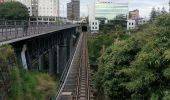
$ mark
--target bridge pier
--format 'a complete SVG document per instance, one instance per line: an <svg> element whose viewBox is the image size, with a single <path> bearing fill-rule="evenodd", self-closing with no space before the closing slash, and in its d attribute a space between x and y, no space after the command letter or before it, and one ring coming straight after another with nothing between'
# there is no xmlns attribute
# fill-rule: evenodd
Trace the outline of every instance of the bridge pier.
<svg viewBox="0 0 170 100"><path fill-rule="evenodd" d="M26 56L26 51L27 49L26 44L24 44L21 52L21 57L23 68L26 70L28 70L28 68Z"/></svg>
<svg viewBox="0 0 170 100"><path fill-rule="evenodd" d="M59 61L59 75L61 75L63 73L65 66L67 62L67 38L64 38L63 42L64 43L60 45L59 53L60 51L59 58L60 56Z"/></svg>
<svg viewBox="0 0 170 100"><path fill-rule="evenodd" d="M71 47L70 42L71 42L69 37L71 36L69 36L67 39L66 48L67 52L66 53L66 57L67 59L66 60L68 61L70 57L70 55L71 51L70 53Z"/></svg>
<svg viewBox="0 0 170 100"><path fill-rule="evenodd" d="M43 54L39 56L39 71L43 71L44 69L45 59L45 55Z"/></svg>
<svg viewBox="0 0 170 100"><path fill-rule="evenodd" d="M60 52L58 51L60 51L60 47L59 44L57 44L56 49L56 74L59 74L61 72L59 71L60 65L60 61L59 58L60 60L59 54L60 56Z"/></svg>
<svg viewBox="0 0 170 100"><path fill-rule="evenodd" d="M71 57L74 50L74 40L75 36L72 34L71 34L69 43L70 47L70 57Z"/></svg>
<svg viewBox="0 0 170 100"><path fill-rule="evenodd" d="M52 49L49 49L49 74L53 75L55 73L54 70L55 69L54 64L54 48L50 48Z"/></svg>
<svg viewBox="0 0 170 100"><path fill-rule="evenodd" d="M42 71L46 71L50 73L51 74L56 74L60 77L67 66L66 65L72 55L77 40L80 34L76 33L76 28L70 28L68 29L59 31L50 33L51 34L47 34L37 37L29 38L16 43L12 44L15 49L15 51L17 55L17 59L21 67L22 65L23 67L23 69L27 70L29 69ZM48 56L48 60L46 60L46 53Z"/></svg>

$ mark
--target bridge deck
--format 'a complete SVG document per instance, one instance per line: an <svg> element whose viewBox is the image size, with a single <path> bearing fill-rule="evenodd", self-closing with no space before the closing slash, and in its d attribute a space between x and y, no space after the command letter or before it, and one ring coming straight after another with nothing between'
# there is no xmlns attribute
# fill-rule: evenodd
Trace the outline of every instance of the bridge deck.
<svg viewBox="0 0 170 100"><path fill-rule="evenodd" d="M38 25L34 26L25 27L19 26L0 26L0 46L4 44L7 44L22 40L23 40L35 37L49 33L50 33L66 29L76 27L79 25L71 24L64 24L62 25L44 25L36 26Z"/></svg>

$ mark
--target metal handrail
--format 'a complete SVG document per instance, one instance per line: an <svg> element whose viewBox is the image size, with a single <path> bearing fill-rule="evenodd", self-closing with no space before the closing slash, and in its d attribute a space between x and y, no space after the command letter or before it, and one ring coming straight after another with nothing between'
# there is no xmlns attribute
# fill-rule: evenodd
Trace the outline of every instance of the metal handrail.
<svg viewBox="0 0 170 100"><path fill-rule="evenodd" d="M75 47L73 51L74 51L73 53L72 51L72 54L67 62L64 70L61 76L60 81L61 82L63 82L65 78L69 68L71 61L73 57L73 55L75 51Z"/></svg>
<svg viewBox="0 0 170 100"><path fill-rule="evenodd" d="M70 68L71 64L72 61L76 52L78 47L78 43L80 42L80 37L81 39L80 35L77 42L76 41L76 46L73 51L72 55L69 60L67 64L66 63L66 68L64 73L63 73L61 78L61 82L59 86L59 89L56 94L54 98L54 99L58 98L62 89L64 85L63 85L66 80L67 76L69 72L68 72ZM70 62L69 63L69 61L70 61Z"/></svg>
<svg viewBox="0 0 170 100"><path fill-rule="evenodd" d="M28 24L25 24L25 23L21 21L20 24L16 24L16 21L14 25L10 24L6 24L2 25L0 23L0 42L3 42L15 39L28 37L40 34L48 33L60 30L69 28L73 27L77 27L79 25L75 24L59 24L61 25L55 24L49 24L33 25L34 24L30 25L32 24L29 25L27 21L26 23ZM6 21L5 23L7 23Z"/></svg>
<svg viewBox="0 0 170 100"><path fill-rule="evenodd" d="M64 80L69 68L71 61L73 58L76 48L74 48L73 51L72 51L69 59L65 66L65 68L61 76L60 81L60 82L64 82L62 81ZM78 44L77 40L76 42L76 46ZM78 38L78 40L79 40L79 39Z"/></svg>
<svg viewBox="0 0 170 100"><path fill-rule="evenodd" d="M64 83L63 82L60 86L60 88L56 95L55 99L58 99L63 89L66 82L71 68L73 63L73 61L75 57L75 55L78 50L80 43L82 37L81 36L80 34L79 40L77 42L76 50L75 50L73 58L70 65L69 69L65 78Z"/></svg>

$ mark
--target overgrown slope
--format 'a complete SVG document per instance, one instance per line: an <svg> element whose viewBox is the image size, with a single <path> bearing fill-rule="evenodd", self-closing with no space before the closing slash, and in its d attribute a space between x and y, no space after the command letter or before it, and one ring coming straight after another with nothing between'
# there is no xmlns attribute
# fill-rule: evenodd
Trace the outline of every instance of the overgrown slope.
<svg viewBox="0 0 170 100"><path fill-rule="evenodd" d="M19 67L16 61L16 58L13 50L12 47L8 46L4 46L0 48L0 69L2 69L7 68L9 76L5 76L3 77L9 78L9 91L6 91L6 99L9 100L46 100L50 98L48 97L54 96L55 93L57 88L58 83L57 80L56 80L46 73L37 72L31 71L26 71ZM4 92L3 90L2 92Z"/></svg>
<svg viewBox="0 0 170 100"><path fill-rule="evenodd" d="M170 41L170 15L162 15L156 19L153 23L149 24L148 27L134 34L127 38L112 42L112 45L106 48L103 52L99 58L97 62L98 64L98 68L96 73L94 77L94 81L98 94L103 95L105 99L110 100L169 100L170 98Z"/></svg>

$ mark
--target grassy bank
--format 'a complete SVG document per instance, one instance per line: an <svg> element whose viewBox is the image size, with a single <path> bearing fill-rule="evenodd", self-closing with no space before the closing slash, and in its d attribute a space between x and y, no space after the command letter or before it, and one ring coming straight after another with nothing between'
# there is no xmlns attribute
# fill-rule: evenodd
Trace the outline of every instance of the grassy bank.
<svg viewBox="0 0 170 100"><path fill-rule="evenodd" d="M19 69L18 67L15 67L11 69L11 86L10 91L8 96L8 100L45 100L54 95L56 91L57 85L58 82L52 78L52 77L45 73L36 72L26 71L28 72Z"/></svg>
<svg viewBox="0 0 170 100"><path fill-rule="evenodd" d="M49 74L45 73L38 72L32 71L26 71L19 67L16 61L16 59L14 51L11 46L4 46L0 48L0 68L2 69L6 68L7 70L7 74L9 74L3 77L9 78L9 91L6 91L7 97L6 95L7 100L47 100L47 99L55 94L57 90L57 87L59 83L56 78L50 76Z"/></svg>

